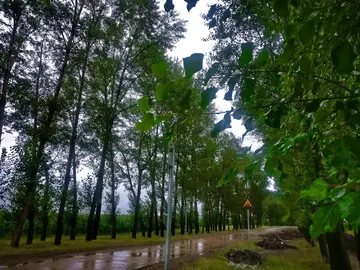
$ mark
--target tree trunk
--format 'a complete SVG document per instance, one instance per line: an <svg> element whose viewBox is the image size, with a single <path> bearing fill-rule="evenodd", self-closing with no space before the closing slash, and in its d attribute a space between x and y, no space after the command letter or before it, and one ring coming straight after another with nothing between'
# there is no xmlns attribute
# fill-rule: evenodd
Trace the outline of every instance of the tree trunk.
<svg viewBox="0 0 360 270"><path fill-rule="evenodd" d="M157 209L157 204L155 204L155 235L158 236L159 234L159 221Z"/></svg>
<svg viewBox="0 0 360 270"><path fill-rule="evenodd" d="M34 201L33 199L30 207L29 207L28 222L28 229L27 240L26 244L32 244L33 240L34 232L34 228L35 222L34 224L35 216L35 208Z"/></svg>
<svg viewBox="0 0 360 270"><path fill-rule="evenodd" d="M48 169L46 163L44 167L45 177L45 188L43 201L42 212L42 225L40 241L45 241L46 239L48 227L48 205L50 198L49 192L50 184L50 178Z"/></svg>
<svg viewBox="0 0 360 270"><path fill-rule="evenodd" d="M111 179L111 223L112 227L111 231L112 235L111 237L112 239L116 239L116 208L115 193L116 187L114 163L114 152L112 143L111 142L110 155L110 159Z"/></svg>
<svg viewBox="0 0 360 270"><path fill-rule="evenodd" d="M195 193L194 200L194 215L195 229L195 233L198 234L200 229L199 224L199 216L198 212L197 197L197 192L196 187L194 187L195 191L193 192Z"/></svg>
<svg viewBox="0 0 360 270"><path fill-rule="evenodd" d="M70 240L75 240L76 236L77 218L78 212L77 193L77 175L76 171L77 167L76 162L76 155L74 152L73 157L73 201L72 212L71 225Z"/></svg>
<svg viewBox="0 0 360 270"><path fill-rule="evenodd" d="M357 231L355 229L354 233L355 231L355 238L357 253L357 260L360 261L360 226L359 228L358 226Z"/></svg>
<svg viewBox="0 0 360 270"><path fill-rule="evenodd" d="M50 132L52 123L57 107L58 98L61 90L64 77L66 72L71 51L73 46L73 42L84 3L84 0L79 3L80 7L76 7L73 16L71 31L65 48L65 52L63 61L60 70L51 104L49 107L47 118L42 132L43 133L40 137L39 145L37 153L36 158L32 163L29 175L29 182L26 186L26 196L24 204L22 209L16 218L16 222L14 231L12 236L11 245L13 247L18 247L24 223L30 207L35 195L35 187L36 179L38 171L46 143L50 136ZM0 121L2 125L1 118L3 116L0 111Z"/></svg>
<svg viewBox="0 0 360 270"><path fill-rule="evenodd" d="M133 225L132 232L132 238L136 239L137 229L139 216L140 208L140 204L141 188L142 172L140 168L140 170L138 180L137 193L135 203L135 208ZM141 220L142 231L143 233L143 221Z"/></svg>
<svg viewBox="0 0 360 270"><path fill-rule="evenodd" d="M181 235L184 235L185 231L185 217L186 213L184 213L185 209L183 208L187 207L183 204L185 204L184 196L184 192L183 191L184 187L182 186L181 200L180 215L180 223Z"/></svg>
<svg viewBox="0 0 360 270"><path fill-rule="evenodd" d="M318 238L320 251L323 258L325 262L329 263L329 253L327 243L326 235L324 234L323 234Z"/></svg>
<svg viewBox="0 0 360 270"><path fill-rule="evenodd" d="M331 233L327 233L327 240L328 242L330 262L331 270L351 270L352 268L350 262L349 257L345 248L345 245L343 239L343 233L341 229L340 223L339 222L335 231Z"/></svg>
<svg viewBox="0 0 360 270"><path fill-rule="evenodd" d="M174 205L172 215L172 223L171 232L173 236L175 236L176 224L176 211L178 200L178 188L179 176L180 158L180 149L181 148L177 147L178 148L177 159L176 158L177 163L175 175L175 180L174 201Z"/></svg>
<svg viewBox="0 0 360 270"><path fill-rule="evenodd" d="M100 164L94 196L92 202L90 211L87 223L87 230L86 241L90 241L94 238L93 237L97 232L95 234L95 227L94 229L95 222L94 218L95 212L95 210L99 210L97 206L100 204L101 205L102 193L103 179L105 170L105 166L106 154L108 150L108 146L109 140L105 139L104 142ZM101 210L101 206L100 207L100 212ZM109 138L110 136L106 137Z"/></svg>
<svg viewBox="0 0 360 270"><path fill-rule="evenodd" d="M87 68L88 59L90 48L90 42L88 42L86 47L86 51L84 61L81 69L80 82L80 86L78 90L78 93L76 107L74 118L74 122L72 124L72 132L70 142L70 144L66 166L64 179L64 183L61 195L60 204L57 217L57 226L55 236L54 245L59 245L61 244L63 229L63 222L66 202L68 193L68 188L70 183L71 177L70 177L72 162L73 164L73 158L75 154L76 148L75 150L77 139L77 131L79 119L80 114L82 105L82 95L85 85L85 75Z"/></svg>

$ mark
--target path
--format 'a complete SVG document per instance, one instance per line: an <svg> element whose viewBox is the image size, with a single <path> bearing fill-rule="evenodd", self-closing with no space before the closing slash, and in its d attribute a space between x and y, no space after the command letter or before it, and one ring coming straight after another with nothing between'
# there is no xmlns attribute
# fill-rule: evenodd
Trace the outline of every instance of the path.
<svg viewBox="0 0 360 270"><path fill-rule="evenodd" d="M121 251L109 251L88 253L80 256L74 256L66 258L47 260L38 263L20 264L12 267L4 268L0 267L0 269L28 269L34 270L38 269L61 270L59 269L74 270L84 269L98 270L106 269L123 270L138 269L157 264L163 262L164 258L164 244L145 247L134 247L130 249ZM195 255L202 256L205 252L223 247L233 242L247 240L247 231L243 230L239 232L232 232L226 235L211 236L190 240L179 241L171 243L171 259L175 259L186 256ZM251 234L253 237L261 234L272 233L280 228L268 228L253 230Z"/></svg>

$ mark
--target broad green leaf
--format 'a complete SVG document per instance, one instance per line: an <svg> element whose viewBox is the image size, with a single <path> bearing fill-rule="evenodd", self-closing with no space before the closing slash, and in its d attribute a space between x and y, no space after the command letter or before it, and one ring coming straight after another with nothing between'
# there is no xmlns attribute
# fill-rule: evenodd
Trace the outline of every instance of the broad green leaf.
<svg viewBox="0 0 360 270"><path fill-rule="evenodd" d="M233 90L229 90L229 91L225 93L224 98L224 100L230 101L233 100Z"/></svg>
<svg viewBox="0 0 360 270"><path fill-rule="evenodd" d="M267 62L269 58L269 50L266 48L264 48L259 54L255 61L254 60L254 65L260 66L260 67L264 66Z"/></svg>
<svg viewBox="0 0 360 270"><path fill-rule="evenodd" d="M185 73L187 78L191 78L192 76L203 68L203 61L204 55L200 53L194 53L189 57L183 58L183 61Z"/></svg>
<svg viewBox="0 0 360 270"><path fill-rule="evenodd" d="M241 92L241 97L244 101L248 101L251 96L253 95L256 82L255 80L251 79L245 79L244 83L244 87Z"/></svg>
<svg viewBox="0 0 360 270"><path fill-rule="evenodd" d="M229 82L228 80L228 85L229 89L227 93L225 94L224 99L225 100L231 101L232 99L234 89L238 81L238 78L236 77L230 77Z"/></svg>
<svg viewBox="0 0 360 270"><path fill-rule="evenodd" d="M332 61L338 73L342 74L346 74L351 72L355 69L353 64L357 56L354 51L352 46L349 42L345 41L334 47L331 53Z"/></svg>
<svg viewBox="0 0 360 270"><path fill-rule="evenodd" d="M301 191L300 198L302 198L306 200L318 202L326 199L328 194L328 184L324 181L320 179L316 179L312 184L309 189Z"/></svg>
<svg viewBox="0 0 360 270"><path fill-rule="evenodd" d="M315 112L319 109L321 102L318 100L313 100L313 101L306 104L305 108L305 112L310 113Z"/></svg>
<svg viewBox="0 0 360 270"><path fill-rule="evenodd" d="M183 97L180 102L180 107L181 111L184 111L190 109L190 104L192 91L191 89L187 89Z"/></svg>
<svg viewBox="0 0 360 270"><path fill-rule="evenodd" d="M274 10L277 15L285 19L289 16L289 13L288 0L276 0L274 6Z"/></svg>
<svg viewBox="0 0 360 270"><path fill-rule="evenodd" d="M169 85L167 84L161 84L163 83L156 85L156 101L161 101L167 98L169 94Z"/></svg>
<svg viewBox="0 0 360 270"><path fill-rule="evenodd" d="M335 205L327 205L319 207L319 208L314 214L312 218L313 223L312 224L310 228L310 233L313 238L317 238L318 237L323 233L329 232L333 232L338 224L340 220L340 212L339 208L337 204L333 204Z"/></svg>
<svg viewBox="0 0 360 270"><path fill-rule="evenodd" d="M347 220L350 224L356 228L360 226L360 217L359 213L360 209L360 193L358 192L352 192L348 193L340 199L339 203L339 207L341 215L341 217Z"/></svg>
<svg viewBox="0 0 360 270"><path fill-rule="evenodd" d="M165 61L161 61L163 62L156 63L151 66L152 72L155 77L159 79L165 77L167 71L169 66L168 67L168 63Z"/></svg>
<svg viewBox="0 0 360 270"><path fill-rule="evenodd" d="M265 124L266 124L271 127L276 129L280 128L281 124L281 113L276 109L270 109L265 115Z"/></svg>
<svg viewBox="0 0 360 270"><path fill-rule="evenodd" d="M218 181L217 187L222 187L224 185L231 183L239 173L239 172L238 168L230 168L226 173L221 179L222 180Z"/></svg>
<svg viewBox="0 0 360 270"><path fill-rule="evenodd" d="M335 109L340 111L344 110L345 106L344 102L340 101L336 101L335 105Z"/></svg>
<svg viewBox="0 0 360 270"><path fill-rule="evenodd" d="M301 42L305 45L309 44L309 43L313 38L315 30L314 24L311 22L307 22L309 23L304 24L299 31L299 38Z"/></svg>
<svg viewBox="0 0 360 270"><path fill-rule="evenodd" d="M153 107L150 105L150 101L148 96L146 96L142 97L142 98L138 100L138 104L141 112L145 112L144 113L150 110Z"/></svg>
<svg viewBox="0 0 360 270"><path fill-rule="evenodd" d="M205 79L205 84L207 84L210 79L216 74L219 69L220 65L219 63L214 63L208 71L207 71Z"/></svg>
<svg viewBox="0 0 360 270"><path fill-rule="evenodd" d="M241 45L242 51L239 60L239 66L242 67L243 67L250 63L252 59L253 55L254 44L251 42L247 42L249 43L244 43Z"/></svg>
<svg viewBox="0 0 360 270"><path fill-rule="evenodd" d="M305 73L310 73L311 71L311 66L312 64L310 58L305 55L303 55L300 59L300 63L299 61L300 66L300 70Z"/></svg>
<svg viewBox="0 0 360 270"><path fill-rule="evenodd" d="M358 137L345 136L344 139L345 144L347 147L354 155L359 161L360 159L360 139L359 135Z"/></svg>
<svg viewBox="0 0 360 270"><path fill-rule="evenodd" d="M248 176L252 176L255 173L259 171L260 171L261 167L261 161L259 160L253 162L245 168L245 172Z"/></svg>
<svg viewBox="0 0 360 270"><path fill-rule="evenodd" d="M143 132L151 130L155 124L154 118L153 114L149 113L145 113L143 117L141 122L138 122L136 125L136 129Z"/></svg>
<svg viewBox="0 0 360 270"><path fill-rule="evenodd" d="M225 114L224 119L215 124L214 128L213 129L211 132L211 136L214 137L215 137L221 132L228 128L231 128L231 117L229 112Z"/></svg>
<svg viewBox="0 0 360 270"><path fill-rule="evenodd" d="M216 93L217 93L219 89L217 88L208 88L201 93L201 97L202 101L201 102L201 108L204 109L211 103L211 101L215 99L216 97Z"/></svg>
<svg viewBox="0 0 360 270"><path fill-rule="evenodd" d="M155 125L161 124L160 123L168 120L169 118L169 116L165 115L157 115L156 119L154 121Z"/></svg>
<svg viewBox="0 0 360 270"><path fill-rule="evenodd" d="M214 5L211 5L209 10L206 16L207 16L208 19L211 19L217 10L217 4L212 4Z"/></svg>
<svg viewBox="0 0 360 270"><path fill-rule="evenodd" d="M320 86L320 82L316 81L313 83L312 91L312 95L313 93L315 95L317 92Z"/></svg>
<svg viewBox="0 0 360 270"><path fill-rule="evenodd" d="M346 108L355 110L359 108L360 106L358 105L360 105L358 100L352 99L354 100L351 100L347 102L346 103Z"/></svg>
<svg viewBox="0 0 360 270"><path fill-rule="evenodd" d="M269 156L266 158L266 162L265 165L264 170L267 175L272 177L279 178L281 175L281 171L278 170L279 164L278 159L275 158L271 156Z"/></svg>
<svg viewBox="0 0 360 270"><path fill-rule="evenodd" d="M189 11L194 7L195 7L198 1L199 0L186 0L187 4L187 10Z"/></svg>

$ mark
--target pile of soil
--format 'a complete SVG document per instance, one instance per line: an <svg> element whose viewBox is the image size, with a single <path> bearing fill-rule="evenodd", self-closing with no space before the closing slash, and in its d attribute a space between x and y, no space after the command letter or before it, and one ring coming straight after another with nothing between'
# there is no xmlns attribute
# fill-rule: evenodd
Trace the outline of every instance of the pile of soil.
<svg viewBox="0 0 360 270"><path fill-rule="evenodd" d="M289 245L284 241L289 240L291 240L301 238L303 238L303 235L299 230L295 229L285 229L275 233L264 236L264 240L257 243L256 244L256 245L266 249L272 250L277 249L297 249L295 246Z"/></svg>
<svg viewBox="0 0 360 270"><path fill-rule="evenodd" d="M239 264L252 265L263 264L264 260L260 254L252 251L250 250L235 250L231 249L230 251L225 254L229 261L235 264Z"/></svg>

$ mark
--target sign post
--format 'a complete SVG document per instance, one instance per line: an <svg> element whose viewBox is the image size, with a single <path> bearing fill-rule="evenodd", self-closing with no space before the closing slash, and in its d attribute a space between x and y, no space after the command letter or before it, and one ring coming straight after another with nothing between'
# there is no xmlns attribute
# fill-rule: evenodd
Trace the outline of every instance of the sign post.
<svg viewBox="0 0 360 270"><path fill-rule="evenodd" d="M244 203L242 207L243 208L247 210L247 219L248 235L248 249L250 249L250 209L254 208L253 207L251 202L249 198L247 198Z"/></svg>

